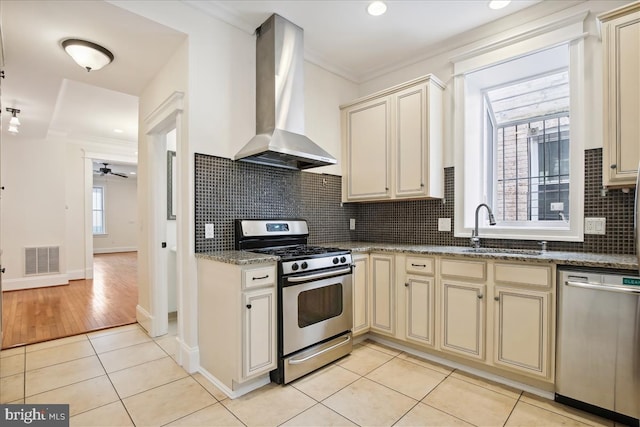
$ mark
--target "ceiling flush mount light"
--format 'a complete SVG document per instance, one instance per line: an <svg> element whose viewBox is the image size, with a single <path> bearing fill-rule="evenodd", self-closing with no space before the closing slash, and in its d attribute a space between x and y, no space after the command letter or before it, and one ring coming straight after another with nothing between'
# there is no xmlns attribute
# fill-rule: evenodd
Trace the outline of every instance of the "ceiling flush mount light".
<svg viewBox="0 0 640 427"><path fill-rule="evenodd" d="M12 114L9 124L8 132L13 133L11 134L16 134L19 132L18 127L21 124L16 114L20 113L20 109L11 108L6 108L6 111Z"/></svg>
<svg viewBox="0 0 640 427"><path fill-rule="evenodd" d="M66 52L70 55L77 64L84 68L89 72L93 70L99 70L113 61L114 55L107 49L97 44L88 41L76 39L67 39L62 41L62 46Z"/></svg>
<svg viewBox="0 0 640 427"><path fill-rule="evenodd" d="M496 10L501 9L507 6L511 1L512 0L491 0L489 3L489 8Z"/></svg>
<svg viewBox="0 0 640 427"><path fill-rule="evenodd" d="M372 1L367 8L367 11L370 15L375 16L379 16L385 13L387 9L387 8L386 4L382 1Z"/></svg>

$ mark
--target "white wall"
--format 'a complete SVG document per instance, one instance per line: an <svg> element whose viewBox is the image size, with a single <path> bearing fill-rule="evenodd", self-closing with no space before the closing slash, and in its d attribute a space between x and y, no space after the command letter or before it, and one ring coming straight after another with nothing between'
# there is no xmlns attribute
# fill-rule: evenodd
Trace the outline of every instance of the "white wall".
<svg viewBox="0 0 640 427"><path fill-rule="evenodd" d="M109 253L133 251L137 250L137 180L133 178L123 178L115 176L108 176L102 177L98 175L93 178L93 186L99 186L104 187L106 235L93 236L93 253Z"/></svg>

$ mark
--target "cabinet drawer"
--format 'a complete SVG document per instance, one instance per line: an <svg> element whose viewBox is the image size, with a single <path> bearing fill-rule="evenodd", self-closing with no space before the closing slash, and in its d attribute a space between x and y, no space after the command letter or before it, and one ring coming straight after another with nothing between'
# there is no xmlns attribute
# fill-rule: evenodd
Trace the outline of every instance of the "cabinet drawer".
<svg viewBox="0 0 640 427"><path fill-rule="evenodd" d="M499 263L494 266L495 281L496 283L529 285L545 287L549 287L551 284L551 267L549 266L526 265L518 264L503 264Z"/></svg>
<svg viewBox="0 0 640 427"><path fill-rule="evenodd" d="M434 266L435 264L434 258L418 257L406 257L406 273L418 274L433 275L435 270Z"/></svg>
<svg viewBox="0 0 640 427"><path fill-rule="evenodd" d="M471 261L461 260L443 259L441 262L441 275L444 276L484 280L486 279L486 263L481 261Z"/></svg>
<svg viewBox="0 0 640 427"><path fill-rule="evenodd" d="M256 268L243 271L243 289L249 289L261 287L272 286L276 283L276 272L274 266L270 266L268 267Z"/></svg>

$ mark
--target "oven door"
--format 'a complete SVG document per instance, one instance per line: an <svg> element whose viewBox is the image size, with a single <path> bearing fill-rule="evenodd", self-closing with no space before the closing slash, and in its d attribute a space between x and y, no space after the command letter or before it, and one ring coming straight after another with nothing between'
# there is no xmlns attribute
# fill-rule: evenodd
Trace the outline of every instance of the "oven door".
<svg viewBox="0 0 640 427"><path fill-rule="evenodd" d="M352 315L352 283L351 266L328 272L316 272L301 276L291 276L283 278L282 305L283 355L287 355L352 329L353 320Z"/></svg>

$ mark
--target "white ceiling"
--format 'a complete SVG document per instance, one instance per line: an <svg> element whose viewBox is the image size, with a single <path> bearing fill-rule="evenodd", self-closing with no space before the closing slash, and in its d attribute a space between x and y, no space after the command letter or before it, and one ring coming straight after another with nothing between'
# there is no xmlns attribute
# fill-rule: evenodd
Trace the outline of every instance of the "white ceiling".
<svg viewBox="0 0 640 427"><path fill-rule="evenodd" d="M137 98L147 83L183 41L185 35L126 11L101 0L84 1L34 0L30 1L0 1L4 51L4 69L6 77L2 82L2 109L13 107L23 110L19 116L22 123L18 137L44 138L49 131L75 138L137 142ZM292 1L228 1L182 0L187 4L227 22L250 34L273 13L277 13L305 29L305 55L308 59L357 83L426 57L444 41L456 35L532 5L541 0L517 0L503 10L494 11L487 8L488 0L388 0L388 12L379 18L366 14L367 1L340 0ZM111 50L115 56L114 62L103 69L89 73L74 63L60 46L61 40L71 37L94 41ZM3 114L3 137L12 138L6 132L9 114ZM113 133L115 128L124 130L121 134ZM165 0L148 0L160 3Z"/></svg>
<svg viewBox="0 0 640 427"><path fill-rule="evenodd" d="M375 17L368 14L366 9L370 1L354 0L277 0L220 0L212 1L186 0L186 2L223 20L251 34L273 13L277 13L304 29L305 57L313 62L349 79L359 83L431 56L442 42L455 36L540 2L542 0L515 0L503 10L493 10L488 7L489 0L387 0L387 11L384 15Z"/></svg>

